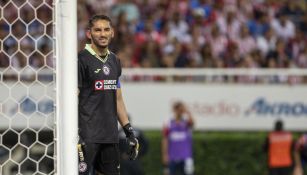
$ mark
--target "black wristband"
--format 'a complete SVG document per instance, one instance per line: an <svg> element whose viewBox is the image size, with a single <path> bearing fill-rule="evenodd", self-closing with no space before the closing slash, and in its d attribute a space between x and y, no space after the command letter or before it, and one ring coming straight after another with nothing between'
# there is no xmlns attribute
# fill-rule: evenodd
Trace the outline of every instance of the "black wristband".
<svg viewBox="0 0 307 175"><path fill-rule="evenodd" d="M134 138L134 134L133 129L130 123L129 123L127 124L123 127L123 131L124 130L126 137L128 137L133 136Z"/></svg>

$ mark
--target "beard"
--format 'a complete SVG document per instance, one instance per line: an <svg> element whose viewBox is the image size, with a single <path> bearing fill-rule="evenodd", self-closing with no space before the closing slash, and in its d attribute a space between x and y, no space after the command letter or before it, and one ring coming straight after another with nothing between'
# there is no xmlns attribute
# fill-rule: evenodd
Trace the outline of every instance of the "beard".
<svg viewBox="0 0 307 175"><path fill-rule="evenodd" d="M101 38L94 37L91 33L92 42L95 46L102 49L107 48L110 42L110 38L109 40L107 37ZM102 44L101 41L98 40L103 39L107 40L105 44Z"/></svg>

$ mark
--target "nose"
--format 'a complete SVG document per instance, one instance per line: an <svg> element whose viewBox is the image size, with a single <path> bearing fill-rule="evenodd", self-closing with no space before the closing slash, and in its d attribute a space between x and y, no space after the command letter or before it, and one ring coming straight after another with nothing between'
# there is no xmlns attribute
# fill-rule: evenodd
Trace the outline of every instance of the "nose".
<svg viewBox="0 0 307 175"><path fill-rule="evenodd" d="M109 36L108 35L108 31L101 31L100 36L105 37Z"/></svg>

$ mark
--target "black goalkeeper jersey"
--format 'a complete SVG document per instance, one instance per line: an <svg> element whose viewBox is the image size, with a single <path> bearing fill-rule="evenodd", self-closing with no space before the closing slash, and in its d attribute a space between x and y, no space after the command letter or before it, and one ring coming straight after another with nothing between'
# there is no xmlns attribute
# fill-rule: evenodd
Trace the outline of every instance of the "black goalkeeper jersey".
<svg viewBox="0 0 307 175"><path fill-rule="evenodd" d="M93 51L88 44L85 49L78 53L78 76L79 98L79 134L84 141L95 143L118 143L117 105L116 94L116 89L121 87L120 86L119 78L121 74L121 67L119 59L115 55L115 54L110 51L105 61L96 56L94 51Z"/></svg>

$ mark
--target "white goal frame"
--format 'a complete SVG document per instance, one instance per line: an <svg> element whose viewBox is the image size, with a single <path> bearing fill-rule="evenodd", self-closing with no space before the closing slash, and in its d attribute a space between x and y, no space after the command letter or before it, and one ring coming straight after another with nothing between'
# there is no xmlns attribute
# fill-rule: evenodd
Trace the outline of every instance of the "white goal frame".
<svg viewBox="0 0 307 175"><path fill-rule="evenodd" d="M55 6L55 26L56 48L56 92L56 133L56 159L55 170L58 175L78 175L77 139L78 127L77 88L77 9L77 1L73 0L57 0Z"/></svg>

